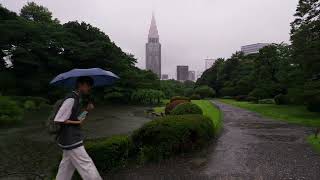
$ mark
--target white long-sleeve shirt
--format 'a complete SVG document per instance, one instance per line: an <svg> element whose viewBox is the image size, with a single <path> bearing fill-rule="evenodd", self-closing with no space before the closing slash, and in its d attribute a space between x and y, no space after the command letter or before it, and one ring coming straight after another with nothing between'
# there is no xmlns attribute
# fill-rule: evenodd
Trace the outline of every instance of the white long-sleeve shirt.
<svg viewBox="0 0 320 180"><path fill-rule="evenodd" d="M71 116L72 110L74 104L74 100L73 98L69 98L65 100L58 111L54 119L55 122L65 122L63 121L69 120L70 116Z"/></svg>

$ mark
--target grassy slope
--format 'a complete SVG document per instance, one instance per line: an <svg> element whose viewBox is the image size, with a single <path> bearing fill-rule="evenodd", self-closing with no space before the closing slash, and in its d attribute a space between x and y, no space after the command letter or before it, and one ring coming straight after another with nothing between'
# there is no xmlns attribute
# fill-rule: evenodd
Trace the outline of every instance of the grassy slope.
<svg viewBox="0 0 320 180"><path fill-rule="evenodd" d="M210 101L206 100L193 100L192 102L198 105L202 110L204 115L208 117L212 120L214 124L214 128L216 133L219 133L222 127L222 115L219 109L213 105Z"/></svg>
<svg viewBox="0 0 320 180"><path fill-rule="evenodd" d="M259 113L264 116L267 117L277 120L285 121L289 123L296 124L304 126L313 127L320 127L320 113L316 113L310 112L303 106L288 105L284 105L262 104L255 104L247 102L239 102L234 100L224 99L223 98L222 102L240 107L246 109Z"/></svg>
<svg viewBox="0 0 320 180"><path fill-rule="evenodd" d="M316 139L315 136L316 135L312 135L307 138L308 143L312 145L312 146L316 151L320 153L320 137L319 135Z"/></svg>

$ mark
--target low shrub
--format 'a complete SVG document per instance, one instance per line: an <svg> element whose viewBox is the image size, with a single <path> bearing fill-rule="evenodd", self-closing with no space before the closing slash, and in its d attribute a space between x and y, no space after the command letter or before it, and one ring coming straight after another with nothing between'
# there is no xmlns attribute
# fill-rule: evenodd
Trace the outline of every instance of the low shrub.
<svg viewBox="0 0 320 180"><path fill-rule="evenodd" d="M282 105L289 104L289 101L287 96L282 94L280 94L274 97L275 104L276 103L278 105Z"/></svg>
<svg viewBox="0 0 320 180"><path fill-rule="evenodd" d="M0 97L0 124L12 124L20 121L23 117L23 109L18 106L16 102L7 97L1 96Z"/></svg>
<svg viewBox="0 0 320 180"><path fill-rule="evenodd" d="M119 92L111 92L106 94L105 94L103 99L107 101L114 102L121 102L125 95L123 93Z"/></svg>
<svg viewBox="0 0 320 180"><path fill-rule="evenodd" d="M163 92L159 90L149 89L139 89L135 91L134 91L131 96L131 101L135 103L143 104L148 105L160 104L162 99L164 98L164 94Z"/></svg>
<svg viewBox="0 0 320 180"><path fill-rule="evenodd" d="M275 103L274 99L262 99L257 102L260 104L275 104Z"/></svg>
<svg viewBox="0 0 320 180"><path fill-rule="evenodd" d="M250 92L248 96L253 97L254 97L260 100L261 99L269 98L270 94L265 90L260 88L255 88L254 90Z"/></svg>
<svg viewBox="0 0 320 180"><path fill-rule="evenodd" d="M113 136L113 137L95 140L86 142L86 149L88 153L93 160L96 166L99 171L105 171L122 167L126 166L128 162L129 157L129 153L131 146L130 139L126 136Z"/></svg>
<svg viewBox="0 0 320 180"><path fill-rule="evenodd" d="M170 114L173 109L178 105L183 103L187 103L191 101L187 100L175 100L175 101L168 103L167 104L165 108L165 113L166 115Z"/></svg>
<svg viewBox="0 0 320 180"><path fill-rule="evenodd" d="M233 96L237 95L238 91L237 92L236 88L232 87L225 87L220 90L220 95L225 96Z"/></svg>
<svg viewBox="0 0 320 180"><path fill-rule="evenodd" d="M231 96L223 96L222 99L233 99L233 97Z"/></svg>
<svg viewBox="0 0 320 180"><path fill-rule="evenodd" d="M194 93L194 89L192 88L185 88L184 92L184 96L189 97L191 97Z"/></svg>
<svg viewBox="0 0 320 180"><path fill-rule="evenodd" d="M239 95L237 96L236 96L233 98L237 101L247 101L248 96L246 95Z"/></svg>
<svg viewBox="0 0 320 180"><path fill-rule="evenodd" d="M150 161L158 161L169 157L175 154L192 151L198 149L209 142L214 136L214 128L212 121L208 118L204 116L200 115L176 115L172 116L167 116L160 118L156 119L145 124L139 129L135 131L132 136L132 141L135 148L139 153L140 160L143 162Z"/></svg>
<svg viewBox="0 0 320 180"><path fill-rule="evenodd" d="M44 104L49 104L49 101L46 99L41 97L27 96L10 96L9 98L17 102L19 106L24 107L25 102L28 101L33 101L36 107L38 108Z"/></svg>
<svg viewBox="0 0 320 180"><path fill-rule="evenodd" d="M170 101L171 102L178 100L181 100L190 101L190 98L182 96L175 96L171 98Z"/></svg>
<svg viewBox="0 0 320 180"><path fill-rule="evenodd" d="M305 98L305 102L309 111L316 112L320 112L320 80L316 81L314 81L306 83L305 88L304 96Z"/></svg>
<svg viewBox="0 0 320 180"><path fill-rule="evenodd" d="M180 104L176 106L170 114L172 115L176 115L193 114L201 114L203 113L201 109L198 105L191 103L182 103L184 104Z"/></svg>
<svg viewBox="0 0 320 180"><path fill-rule="evenodd" d="M246 99L246 101L252 102L253 103L258 103L258 99L256 97L248 96Z"/></svg>
<svg viewBox="0 0 320 180"><path fill-rule="evenodd" d="M197 94L194 94L190 96L190 99L193 100L200 100L201 98L201 96Z"/></svg>
<svg viewBox="0 0 320 180"><path fill-rule="evenodd" d="M25 101L24 105L24 109L29 110L35 110L41 107L39 106L38 108L35 103L35 102L31 100L26 100L28 101Z"/></svg>
<svg viewBox="0 0 320 180"><path fill-rule="evenodd" d="M202 98L208 98L215 97L216 93L215 90L208 86L202 86L195 88L194 92L195 94L199 94L201 97Z"/></svg>

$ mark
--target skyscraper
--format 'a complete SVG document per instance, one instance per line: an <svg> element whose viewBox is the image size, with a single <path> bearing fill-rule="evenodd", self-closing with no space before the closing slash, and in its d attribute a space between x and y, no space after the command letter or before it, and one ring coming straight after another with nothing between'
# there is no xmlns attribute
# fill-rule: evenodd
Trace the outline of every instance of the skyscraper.
<svg viewBox="0 0 320 180"><path fill-rule="evenodd" d="M195 81L195 71L189 71L188 74L188 80L193 81Z"/></svg>
<svg viewBox="0 0 320 180"><path fill-rule="evenodd" d="M189 67L187 66L177 66L177 80L180 81L184 81L188 80L189 74Z"/></svg>
<svg viewBox="0 0 320 180"><path fill-rule="evenodd" d="M158 75L159 78L161 78L161 45L159 42L159 36L155 18L153 14L152 17L152 18L148 36L148 41L146 44L146 69L151 71Z"/></svg>
<svg viewBox="0 0 320 180"><path fill-rule="evenodd" d="M243 46L241 47L241 51L246 55L259 53L259 50L265 47L266 46L270 45L270 43L255 43L257 44L252 44Z"/></svg>

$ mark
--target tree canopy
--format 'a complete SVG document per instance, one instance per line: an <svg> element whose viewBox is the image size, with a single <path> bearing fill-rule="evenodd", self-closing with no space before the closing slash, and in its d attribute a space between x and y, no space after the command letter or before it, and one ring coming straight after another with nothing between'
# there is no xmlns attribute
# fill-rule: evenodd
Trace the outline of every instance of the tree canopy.
<svg viewBox="0 0 320 180"><path fill-rule="evenodd" d="M115 43L110 40L109 36L96 27L84 22L72 21L61 25L58 20L52 18L52 13L46 8L33 3L29 3L21 9L20 16L0 6L0 83L5 85L0 87L0 92L5 95L48 96L49 91L49 97L56 92L53 88L48 85L49 81L58 74L76 68L84 68L99 67L113 72L120 76L120 80L115 86L124 89L128 93L140 88L146 88L159 89L159 79L152 72L139 69L135 66L136 60L133 55L128 54L122 51ZM130 94L126 94L126 98L130 98Z"/></svg>

